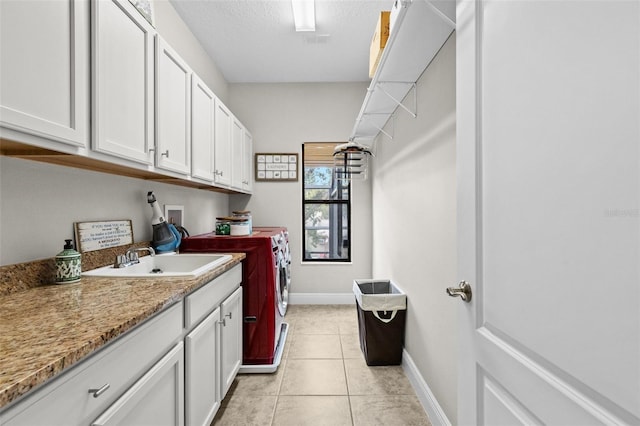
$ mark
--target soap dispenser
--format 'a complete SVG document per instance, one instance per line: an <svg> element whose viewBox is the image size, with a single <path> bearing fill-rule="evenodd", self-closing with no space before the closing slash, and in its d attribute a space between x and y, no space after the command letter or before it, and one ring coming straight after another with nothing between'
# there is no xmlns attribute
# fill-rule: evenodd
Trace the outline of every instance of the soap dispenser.
<svg viewBox="0 0 640 426"><path fill-rule="evenodd" d="M55 256L56 268L56 283L69 283L78 282L81 277L81 254L74 249L72 244L71 239L65 239L66 243L63 248L63 251L59 253Z"/></svg>

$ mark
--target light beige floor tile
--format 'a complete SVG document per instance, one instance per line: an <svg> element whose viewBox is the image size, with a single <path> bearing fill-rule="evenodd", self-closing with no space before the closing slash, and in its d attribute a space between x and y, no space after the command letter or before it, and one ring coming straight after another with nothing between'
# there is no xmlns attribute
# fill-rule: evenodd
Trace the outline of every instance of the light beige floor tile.
<svg viewBox="0 0 640 426"><path fill-rule="evenodd" d="M427 416L417 398L418 397L406 395L397 396L389 395L384 396L366 395L361 396L350 396L351 407L354 426L398 425L409 426L428 426L432 423L430 423Z"/></svg>
<svg viewBox="0 0 640 426"><path fill-rule="evenodd" d="M363 354L360 347L359 336L358 334L341 334L340 337L342 349L342 355L344 359L354 358L363 359Z"/></svg>
<svg viewBox="0 0 640 426"><path fill-rule="evenodd" d="M344 372L343 360L316 360L294 359L288 358L280 391L280 395L346 395L347 391L346 380Z"/></svg>
<svg viewBox="0 0 640 426"><path fill-rule="evenodd" d="M304 318L300 318L296 320L293 330L293 334L297 335L302 334L339 334L339 323L337 322L327 320L320 317L308 317Z"/></svg>
<svg viewBox="0 0 640 426"><path fill-rule="evenodd" d="M282 360L280 365L275 373L255 374L238 374L224 401L236 396L257 395L269 396L270 395L274 396L278 395L282 381L286 360Z"/></svg>
<svg viewBox="0 0 640 426"><path fill-rule="evenodd" d="M357 317L354 316L353 318L348 318L343 321L339 323L339 328L340 334L355 334L359 333L359 331Z"/></svg>
<svg viewBox="0 0 640 426"><path fill-rule="evenodd" d="M344 359L349 395L415 395L413 388L404 373L401 366L389 366L369 367L363 359Z"/></svg>
<svg viewBox="0 0 640 426"><path fill-rule="evenodd" d="M349 400L347 396L280 396L277 402L273 424L275 426L343 426L351 426L352 424Z"/></svg>
<svg viewBox="0 0 640 426"><path fill-rule="evenodd" d="M211 425L230 426L267 426L271 425L272 420L277 398L276 396L235 396L224 406L222 406L216 415Z"/></svg>
<svg viewBox="0 0 640 426"><path fill-rule="evenodd" d="M300 334L292 344L288 357L291 359L341 359L342 355L340 339L340 335L314 335Z"/></svg>

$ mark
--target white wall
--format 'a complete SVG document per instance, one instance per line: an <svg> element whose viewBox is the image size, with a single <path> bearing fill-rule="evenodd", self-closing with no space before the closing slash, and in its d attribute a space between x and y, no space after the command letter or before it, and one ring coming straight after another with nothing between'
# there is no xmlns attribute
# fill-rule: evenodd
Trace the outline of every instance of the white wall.
<svg viewBox="0 0 640 426"><path fill-rule="evenodd" d="M254 152L298 153L301 160L301 145L306 142L346 141L349 137L366 91L367 83L349 83L319 84L230 84L230 108L253 134ZM252 211L254 224L264 226L279 225L288 227L293 258L292 263L292 293L351 293L352 279L369 277L371 273L371 214L370 181L358 182L352 192L352 220L353 224L352 265L301 265L302 223L301 180L297 182L254 182L254 193L253 197L231 195L230 205L232 209L247 209Z"/></svg>
<svg viewBox="0 0 640 426"><path fill-rule="evenodd" d="M0 156L0 216L2 220L0 227L0 264L5 265L52 257L62 250L64 239L73 238L73 223L77 221L88 221L126 219L133 220L134 241L148 241L152 238L150 221L152 212L146 200L146 191L153 190L162 209L166 203L185 206L184 225L191 233L209 232L215 228L215 217L228 212L228 195L94 172Z"/></svg>
<svg viewBox="0 0 640 426"><path fill-rule="evenodd" d="M73 238L73 222L112 219L133 219L134 241L147 241L151 239L150 217L151 211L146 201L146 191L154 190L160 204L185 205L185 225L192 234L213 231L215 224L215 217L228 214L228 195L122 177L4 157L0 157L0 265L5 265L52 257L61 250L65 239ZM207 55L167 0L154 0L154 12L156 27L159 33L189 64L224 102L227 97L227 83L211 59Z"/></svg>
<svg viewBox="0 0 640 426"><path fill-rule="evenodd" d="M373 277L392 280L408 294L408 303L405 347L451 422L456 425L457 330L456 325L456 310L458 303L445 295L445 288L456 284L456 221L455 70L455 35L450 38L417 83L418 116L415 120L402 110L397 111L393 141L381 135L376 142L377 153L373 161Z"/></svg>

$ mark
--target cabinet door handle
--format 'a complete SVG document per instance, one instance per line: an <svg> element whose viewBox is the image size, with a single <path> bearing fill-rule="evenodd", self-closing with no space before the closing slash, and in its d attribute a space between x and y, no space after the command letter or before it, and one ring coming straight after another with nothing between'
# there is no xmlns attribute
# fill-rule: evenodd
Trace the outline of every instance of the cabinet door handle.
<svg viewBox="0 0 640 426"><path fill-rule="evenodd" d="M226 323L225 319L221 319L223 320L217 322L217 323L223 325L221 326L226 327Z"/></svg>
<svg viewBox="0 0 640 426"><path fill-rule="evenodd" d="M161 156L167 156L165 157L169 158L169 150L167 149L166 151L161 153Z"/></svg>
<svg viewBox="0 0 640 426"><path fill-rule="evenodd" d="M106 384L99 388L95 389L89 389L88 392L89 393L93 394L93 398L97 398L110 388L110 384L108 383L107 383Z"/></svg>
<svg viewBox="0 0 640 426"><path fill-rule="evenodd" d="M225 317L225 318L228 317L230 319L232 319L232 312L230 312L226 314Z"/></svg>

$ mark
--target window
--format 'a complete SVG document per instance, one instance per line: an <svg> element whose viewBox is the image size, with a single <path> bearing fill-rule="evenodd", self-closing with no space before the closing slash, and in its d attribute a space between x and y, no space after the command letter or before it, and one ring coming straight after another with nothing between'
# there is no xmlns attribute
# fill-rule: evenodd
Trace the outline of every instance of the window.
<svg viewBox="0 0 640 426"><path fill-rule="evenodd" d="M347 262L351 261L350 194L350 184L348 180L336 179L334 175L333 160L333 151L335 146L342 143L304 143L302 151L303 165L303 177L302 181L303 201L302 209L303 219L303 233L304 261L336 261Z"/></svg>

